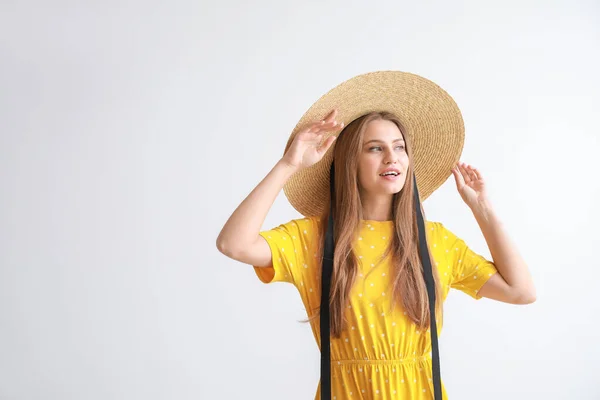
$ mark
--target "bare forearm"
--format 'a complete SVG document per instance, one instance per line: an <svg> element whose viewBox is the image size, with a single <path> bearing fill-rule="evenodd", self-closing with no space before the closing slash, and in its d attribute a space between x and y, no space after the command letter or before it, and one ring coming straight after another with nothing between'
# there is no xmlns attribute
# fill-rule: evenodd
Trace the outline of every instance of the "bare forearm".
<svg viewBox="0 0 600 400"><path fill-rule="evenodd" d="M280 160L265 177L240 204L228 219L221 231L217 239L217 246L221 251L232 252L253 242L258 236L267 214L274 202L277 196L287 181L297 170Z"/></svg>
<svg viewBox="0 0 600 400"><path fill-rule="evenodd" d="M478 223L489 248L495 265L507 284L520 293L525 293L535 297L535 288L528 267L526 263L519 253L515 245L511 240L502 223L488 200L471 209Z"/></svg>

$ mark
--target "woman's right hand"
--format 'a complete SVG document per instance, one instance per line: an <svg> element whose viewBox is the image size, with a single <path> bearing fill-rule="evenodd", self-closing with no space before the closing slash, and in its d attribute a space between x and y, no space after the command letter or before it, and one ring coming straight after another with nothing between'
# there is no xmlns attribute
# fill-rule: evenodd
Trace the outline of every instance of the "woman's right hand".
<svg viewBox="0 0 600 400"><path fill-rule="evenodd" d="M336 138L335 136L331 136L319 146L325 133L328 131L336 130L343 127L343 122L339 123L335 120L337 113L337 109L333 109L323 120L312 122L304 128L297 132L290 146L282 159L286 164L298 170L308 167L320 161L331 146Z"/></svg>

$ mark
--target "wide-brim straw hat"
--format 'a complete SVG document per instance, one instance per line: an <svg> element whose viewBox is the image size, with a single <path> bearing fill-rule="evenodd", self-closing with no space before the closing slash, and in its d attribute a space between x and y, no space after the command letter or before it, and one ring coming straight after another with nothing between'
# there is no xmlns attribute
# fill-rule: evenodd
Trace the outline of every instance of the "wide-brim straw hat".
<svg viewBox="0 0 600 400"><path fill-rule="evenodd" d="M415 74L398 71L377 71L356 76L339 84L321 97L309 108L298 122L292 132L285 147L284 154L288 149L298 131L310 123L322 119L334 108L338 109L337 121L347 126L354 120L372 111L386 111L394 113L402 122L412 145L413 164L419 192L422 202L426 199L448 179L452 169L460 159L464 142L464 122L458 106L449 94L434 82ZM322 216L327 213L329 202L329 175L334 152L335 141L322 159L313 165L297 172L289 178L283 189L286 196L293 207L304 216ZM332 135L338 135L341 130L327 132L323 140Z"/></svg>

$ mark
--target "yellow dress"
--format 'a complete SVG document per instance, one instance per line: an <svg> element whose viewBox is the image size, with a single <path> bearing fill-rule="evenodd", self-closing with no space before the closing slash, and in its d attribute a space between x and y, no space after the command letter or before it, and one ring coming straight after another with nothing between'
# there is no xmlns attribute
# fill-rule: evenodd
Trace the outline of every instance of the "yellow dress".
<svg viewBox="0 0 600 400"><path fill-rule="evenodd" d="M362 220L360 235L354 247L361 261L358 280L350 295L350 304L346 310L348 324L340 339L331 337L331 378L332 400L355 399L433 399L431 344L429 330L420 331L414 323L404 315L403 309L399 304L389 315L391 296L389 255L380 265L375 264L377 258L383 251L393 232L393 221ZM315 216L290 221L270 230L259 232L269 244L273 257L272 267L253 267L257 275L263 283L286 282L293 284L299 292L305 308L314 309L320 305L320 269L316 238L320 222ZM433 258L432 262L440 270L445 301L450 287L460 290L476 299L481 299L477 292L497 270L492 262L471 250L463 241L438 222L426 221L425 224ZM310 326L320 350L319 319L317 317ZM315 399L320 400L320 380L316 392ZM442 381L443 399L448 398ZM438 326L438 336L442 327L441 322Z"/></svg>

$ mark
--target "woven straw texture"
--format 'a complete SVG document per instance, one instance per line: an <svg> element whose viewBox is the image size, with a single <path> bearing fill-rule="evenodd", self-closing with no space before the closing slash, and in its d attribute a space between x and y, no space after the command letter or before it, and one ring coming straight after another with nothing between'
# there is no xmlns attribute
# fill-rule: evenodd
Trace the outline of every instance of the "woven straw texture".
<svg viewBox="0 0 600 400"><path fill-rule="evenodd" d="M405 126L413 148L413 159L416 178L421 201L426 199L447 180L451 173L451 169L460 159L464 142L464 122L458 106L449 94L433 82L415 74L398 71L378 71L356 76L340 84L321 97L307 110L293 130L285 147L284 154L291 144L297 132L309 123L322 119L334 108L338 109L337 121L343 121L345 126L357 118L371 111L388 111L397 115ZM286 183L283 190L291 205L304 216L323 216L329 209L329 172L333 156L334 143L323 158L317 163L294 174ZM328 132L322 140L332 135L338 135L341 130Z"/></svg>

